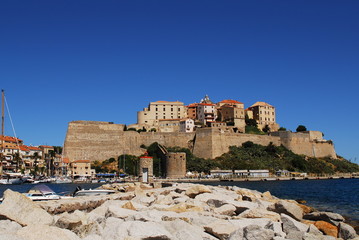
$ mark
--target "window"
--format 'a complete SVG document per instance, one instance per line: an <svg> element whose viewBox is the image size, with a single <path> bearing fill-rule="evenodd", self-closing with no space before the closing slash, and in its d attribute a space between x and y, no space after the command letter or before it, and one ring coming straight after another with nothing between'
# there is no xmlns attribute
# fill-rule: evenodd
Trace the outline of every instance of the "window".
<svg viewBox="0 0 359 240"><path fill-rule="evenodd" d="M171 111L173 111L173 108L171 108Z"/></svg>
<svg viewBox="0 0 359 240"><path fill-rule="evenodd" d="M156 106L156 111L158 111L158 108Z"/></svg>

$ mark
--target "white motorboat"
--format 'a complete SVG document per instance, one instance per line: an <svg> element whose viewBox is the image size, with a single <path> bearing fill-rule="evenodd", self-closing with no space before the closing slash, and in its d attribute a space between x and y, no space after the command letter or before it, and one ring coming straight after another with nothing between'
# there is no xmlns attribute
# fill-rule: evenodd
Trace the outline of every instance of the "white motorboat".
<svg viewBox="0 0 359 240"><path fill-rule="evenodd" d="M65 177L60 177L56 178L55 184L56 183L72 183L72 179Z"/></svg>
<svg viewBox="0 0 359 240"><path fill-rule="evenodd" d="M54 200L58 200L62 198L63 197L57 194L51 189L47 186L42 184L41 185L37 185L31 189L26 193L23 193L24 195L34 201L39 201Z"/></svg>
<svg viewBox="0 0 359 240"><path fill-rule="evenodd" d="M5 175L1 176L0 180L0 184L22 184L23 182L23 181L20 175L18 175L14 173L12 174L13 173L8 173Z"/></svg>
<svg viewBox="0 0 359 240"><path fill-rule="evenodd" d="M83 196L91 196L106 195L115 193L115 191L114 190L100 189L82 189L81 187L77 187L74 193L73 194L74 197Z"/></svg>

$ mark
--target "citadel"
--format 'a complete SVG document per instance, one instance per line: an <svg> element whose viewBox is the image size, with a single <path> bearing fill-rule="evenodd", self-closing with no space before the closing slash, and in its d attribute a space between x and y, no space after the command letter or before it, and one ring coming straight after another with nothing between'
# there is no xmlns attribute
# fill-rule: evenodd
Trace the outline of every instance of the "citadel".
<svg viewBox="0 0 359 240"><path fill-rule="evenodd" d="M64 156L72 162L79 160L101 161L111 158L116 158L124 153L138 156L144 154L145 149L140 146L148 146L155 142L167 147L175 146L189 148L196 156L204 158L215 158L227 152L229 147L234 145L239 146L247 141L262 145L267 145L271 143L278 146L282 145L295 153L317 158L326 157L337 158L332 140L323 140L323 134L318 131L309 131L301 132L281 131L276 121L275 107L265 102L258 102L245 109L243 103L235 100L224 100L214 104L207 95L198 103L193 103L185 106L183 102L156 101L151 103L145 108L137 113L137 123L128 126L111 122L85 121L73 121L69 123L64 146ZM246 133L246 120L251 119L257 123L258 129L265 130L267 134L252 134Z"/></svg>

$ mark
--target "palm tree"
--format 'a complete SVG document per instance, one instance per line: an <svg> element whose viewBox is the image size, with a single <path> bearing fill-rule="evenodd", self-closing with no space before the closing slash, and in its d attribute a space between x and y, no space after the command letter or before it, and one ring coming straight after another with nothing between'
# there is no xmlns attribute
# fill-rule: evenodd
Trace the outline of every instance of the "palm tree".
<svg viewBox="0 0 359 240"><path fill-rule="evenodd" d="M34 178L37 174L38 170L38 164L39 154L38 152L34 152L33 156L34 160L34 168L33 173L34 171Z"/></svg>

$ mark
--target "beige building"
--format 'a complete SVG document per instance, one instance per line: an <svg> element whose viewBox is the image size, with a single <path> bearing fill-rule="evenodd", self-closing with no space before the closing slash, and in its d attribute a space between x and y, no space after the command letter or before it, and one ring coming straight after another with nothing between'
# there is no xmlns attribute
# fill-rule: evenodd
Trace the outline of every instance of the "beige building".
<svg viewBox="0 0 359 240"><path fill-rule="evenodd" d="M160 119L158 125L158 131L161 132L179 132L180 130L180 120L178 119Z"/></svg>
<svg viewBox="0 0 359 240"><path fill-rule="evenodd" d="M155 102L151 102L147 108L144 108L144 110L137 113L137 126L144 126L146 129L157 128L160 120L167 119L171 120L172 119L181 119L187 117L187 111L185 106L183 102L175 101L177 102L163 101L159 101Z"/></svg>
<svg viewBox="0 0 359 240"><path fill-rule="evenodd" d="M75 178L83 177L90 178L91 176L91 165L90 160L75 160L77 161L70 162L70 167L69 169L72 177Z"/></svg>
<svg viewBox="0 0 359 240"><path fill-rule="evenodd" d="M245 132L245 117L244 104L235 100L223 100L217 104L218 120L224 122L230 123L231 122L239 131L240 132Z"/></svg>
<svg viewBox="0 0 359 240"><path fill-rule="evenodd" d="M247 113L249 118L251 118L250 115L252 115L252 118L256 120L258 124L258 127L261 131L267 124L269 127L271 132L272 131L276 131L279 129L279 125L276 122L276 118L275 107L267 103L263 102L257 102L250 107L249 106Z"/></svg>

